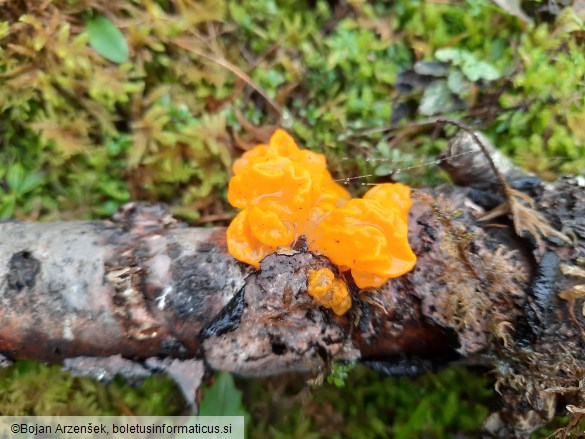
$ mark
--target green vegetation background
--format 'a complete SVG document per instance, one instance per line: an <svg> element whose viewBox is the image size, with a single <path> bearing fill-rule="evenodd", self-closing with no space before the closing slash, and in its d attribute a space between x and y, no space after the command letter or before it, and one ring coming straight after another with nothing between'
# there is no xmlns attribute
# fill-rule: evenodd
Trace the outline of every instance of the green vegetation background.
<svg viewBox="0 0 585 439"><path fill-rule="evenodd" d="M487 0L321 1L122 0L17 0L0 8L0 217L40 221L104 218L129 199L169 203L174 214L193 225L226 225L234 212L224 200L231 162L246 149L263 140L278 124L290 130L303 146L325 153L337 179L373 173L377 178L393 178L415 186L435 184L447 178L435 165L416 165L431 162L453 132L415 124L438 114L463 119L483 130L502 149L524 167L548 179L585 170L585 39L584 14L558 2L525 2L528 18L511 15ZM355 368L344 380L335 374L333 383L310 389L295 381L237 381L243 392L243 404L251 416L249 437L299 438L450 437L457 431L476 436L492 393L485 375L455 368L436 375L410 379L381 378L364 368ZM169 379L153 377L135 389L119 379L105 386L86 378L75 378L53 366L22 362L0 372L0 414L175 414L185 410L180 396ZM227 397L240 398L234 388Z"/></svg>

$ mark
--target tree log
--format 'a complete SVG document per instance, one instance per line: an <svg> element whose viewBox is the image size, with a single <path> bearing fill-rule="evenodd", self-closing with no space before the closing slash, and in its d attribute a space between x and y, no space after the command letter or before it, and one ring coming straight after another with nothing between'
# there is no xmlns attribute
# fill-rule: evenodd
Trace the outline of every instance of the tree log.
<svg viewBox="0 0 585 439"><path fill-rule="evenodd" d="M535 211L541 212L554 227L572 238L571 244L552 237L537 247L532 236L517 237L508 218L485 224L476 219L499 201L495 185L442 186L431 190L416 190L409 218L409 240L418 259L415 269L374 291L360 292L347 275L354 303L351 311L341 318L316 305L306 292L307 269L327 266L336 270L326 258L308 252L300 241L295 249L265 257L258 272L236 261L227 253L224 229L189 228L172 219L162 207L128 203L109 221L42 223L7 221L0 223L0 353L10 360L31 359L66 363L77 369L105 368L100 359L107 359L114 372L141 375L137 368L177 371L185 361L195 361L198 372L203 366L257 377L292 372L315 374L327 370L333 361L363 361L388 374L417 374L458 359L492 368L504 405L487 420L487 429L501 436L521 436L551 418L560 400L583 405L585 374L584 315L585 211L584 178L563 178L552 184L530 184L528 189L536 202ZM194 389L185 392L191 401Z"/></svg>

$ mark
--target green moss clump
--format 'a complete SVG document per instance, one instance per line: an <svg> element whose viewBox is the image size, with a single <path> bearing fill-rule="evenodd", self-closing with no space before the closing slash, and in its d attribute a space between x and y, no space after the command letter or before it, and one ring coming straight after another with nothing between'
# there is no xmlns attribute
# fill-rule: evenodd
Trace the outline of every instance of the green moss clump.
<svg viewBox="0 0 585 439"><path fill-rule="evenodd" d="M583 170L585 162L583 78L585 67L578 16L568 7L552 22L525 29L515 17L508 16L488 0L468 0L466 4L452 5L414 0L392 4L358 1L337 12L324 0L304 3L255 0L243 3L231 1L152 2L146 5L128 1L105 7L98 1L42 2L22 1L0 11L0 134L1 216L39 219L107 217L121 202L138 199L171 203L175 213L193 222L205 214L225 216L225 190L232 156L236 155L234 137L246 136L245 120L257 124L279 122L273 110L230 65L240 69L286 110L292 130L305 146L327 152L333 172L340 177L369 174L388 175L393 168L411 169L392 177L411 184L433 184L441 174L432 166L421 166L446 144L443 137L430 134L429 128L414 130L408 125L429 111L429 102L436 102L431 110L462 118L474 114L484 131L523 165L548 177ZM103 57L89 45L88 22L99 12L121 30L129 49L129 60L116 65ZM436 62L446 48L465 55L465 65L450 64L447 76L405 92L402 77L422 62ZM386 127L397 122L394 131L363 136L361 130ZM498 74L488 81L477 73L488 67ZM390 145L391 155L380 156L377 144ZM351 154L356 160L339 160Z"/></svg>
<svg viewBox="0 0 585 439"><path fill-rule="evenodd" d="M244 390L246 406L251 414L250 437L266 437L289 439L305 437L318 438L412 438L417 437L450 438L456 433L475 432L488 412L487 404L492 395L485 376L462 368L451 368L435 375L430 374L416 378L381 378L373 371L361 366L351 371L343 389L330 385L325 385L308 390L298 383L270 382L267 389L265 382L240 380L240 385Z"/></svg>
<svg viewBox="0 0 585 439"><path fill-rule="evenodd" d="M0 216L36 219L108 217L118 205L132 199L168 202L190 219L195 220L199 215L197 202L225 188L231 159L225 112L209 110L211 96L220 100L234 79L222 68L203 63L194 55L186 53L172 43L172 38L189 37L204 23L223 19L225 8L221 1L196 2L189 7L180 3L163 2L140 5L133 2L123 2L105 7L98 2L80 1L18 2L0 11L0 108L3 114L0 124L0 179L4 178L4 190L0 192ZM104 58L90 46L86 23L96 13L96 8L107 13L108 19L121 28L132 53L127 63L115 64ZM17 179L11 178L16 173L23 174L22 183Z"/></svg>
<svg viewBox="0 0 585 439"><path fill-rule="evenodd" d="M184 407L184 403L172 380L168 377L156 376L146 378L140 387L132 387L119 378L105 385L86 377L75 377L61 370L60 366L49 366L29 361L21 361L12 366L0 371L0 414L7 416L34 415L77 416L95 415L102 416L141 415L145 416L172 415L180 415Z"/></svg>
<svg viewBox="0 0 585 439"><path fill-rule="evenodd" d="M518 49L521 65L518 73L513 78L514 86L500 97L501 106L510 110L498 115L494 130L497 134L498 144L506 151L515 157L524 168L538 173L553 180L559 173L572 174L582 173L585 168L585 133L584 128L585 114L585 52L582 45L572 38L571 33L566 31L568 22L574 14L570 8L560 15L554 24L541 24L529 33L522 35Z"/></svg>

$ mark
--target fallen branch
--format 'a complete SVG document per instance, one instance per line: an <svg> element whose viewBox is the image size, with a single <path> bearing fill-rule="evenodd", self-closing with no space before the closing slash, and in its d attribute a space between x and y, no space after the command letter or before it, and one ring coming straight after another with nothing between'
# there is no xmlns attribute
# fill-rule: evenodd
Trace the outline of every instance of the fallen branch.
<svg viewBox="0 0 585 439"><path fill-rule="evenodd" d="M565 267L577 267L585 257L585 199L583 178L564 178L552 184L531 186L537 211L559 230L575 239L571 244L551 236L537 252L531 241L517 237L509 220L484 225L475 220L500 201L492 188L445 186L432 190L417 190L409 221L409 239L418 259L415 270L391 281L376 291L361 292L352 284L354 308L341 318L315 305L306 292L307 269L330 266L329 261L302 249L267 256L257 272L235 261L226 251L224 229L185 228L158 206L125 205L111 221L36 223L10 221L0 222L0 351L7 359L34 359L65 363L79 370L95 368L137 376L152 370L166 370L182 381L186 396L193 401L194 386L183 379L191 373L203 377L203 362L210 368L257 376L296 372L314 375L327 370L333 361L363 361L388 374L412 374L431 370L457 358L494 368L498 388L507 405L488 419L488 428L495 434L521 434L551 419L559 397L576 405L582 404L583 392L562 392L579 386L585 374L585 348L580 326L585 326L582 308L583 295L569 295L568 290L581 291L584 280ZM532 422L523 424L518 416L531 415ZM572 299L570 303L557 296L559 292Z"/></svg>

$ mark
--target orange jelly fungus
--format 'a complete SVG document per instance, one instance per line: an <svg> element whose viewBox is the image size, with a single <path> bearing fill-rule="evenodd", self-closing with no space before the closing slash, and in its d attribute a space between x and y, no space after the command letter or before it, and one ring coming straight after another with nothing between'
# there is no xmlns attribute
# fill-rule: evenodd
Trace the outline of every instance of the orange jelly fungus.
<svg viewBox="0 0 585 439"><path fill-rule="evenodd" d="M365 194L362 199L352 199L343 206L332 211L328 217L318 224L309 240L309 249L325 255L342 270L350 270L356 285L362 289L380 287L390 278L397 277L411 270L415 266L416 258L409 245L408 240L407 216L410 203L408 186L397 183L377 186ZM392 204L394 197L400 197L400 204Z"/></svg>
<svg viewBox="0 0 585 439"><path fill-rule="evenodd" d="M314 300L322 306L332 309L338 315L344 315L351 307L351 298L349 294L347 286L343 280L335 278L333 272L327 268L323 268L318 270L307 270L308 278L308 293L312 296Z"/></svg>
<svg viewBox="0 0 585 439"><path fill-rule="evenodd" d="M333 180L326 168L326 161L323 155L298 148L292 137L282 130L276 130L268 145L259 145L242 155L233 165L234 175L229 183L228 200L233 206L243 209L230 224L227 233L228 250L237 259L259 268L261 259L280 248L291 246L299 236L305 235L311 251L325 255L343 271L350 270L356 285L362 289L379 287L390 278L399 276L413 269L416 258L409 246L407 236L408 212L411 204L409 187L398 183L377 185L367 192L362 199L352 199L347 191ZM309 292L318 303L331 308L338 314L343 314L352 304L345 282L319 270L309 281Z"/></svg>
<svg viewBox="0 0 585 439"><path fill-rule="evenodd" d="M311 230L334 209L343 205L350 197L349 193L340 185L334 182L326 167L326 161L324 155L298 148L292 137L282 130L277 130L270 140L269 145L259 145L244 154L233 165L234 176L230 180L227 197L229 202L234 206L243 209L230 224L227 233L228 251L237 259L259 268L261 260L267 255L276 251L277 247L289 247L301 235L309 235Z"/></svg>

